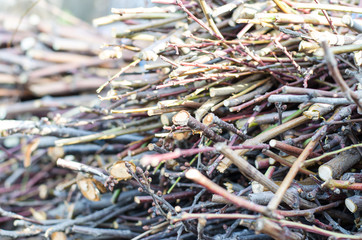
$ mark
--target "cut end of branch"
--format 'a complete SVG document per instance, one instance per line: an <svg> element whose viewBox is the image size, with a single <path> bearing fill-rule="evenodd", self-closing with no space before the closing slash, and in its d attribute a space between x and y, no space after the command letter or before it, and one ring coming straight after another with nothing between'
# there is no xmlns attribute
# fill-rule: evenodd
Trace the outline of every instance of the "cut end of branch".
<svg viewBox="0 0 362 240"><path fill-rule="evenodd" d="M101 192L98 188L99 184L96 184L96 180L91 178L81 178L77 180L78 189L79 188L84 197L91 201L99 201L101 198Z"/></svg>
<svg viewBox="0 0 362 240"><path fill-rule="evenodd" d="M357 206L351 199L347 198L346 200L345 198L345 204L348 209L353 213L355 213L357 210Z"/></svg>
<svg viewBox="0 0 362 240"><path fill-rule="evenodd" d="M60 158L58 158L56 162L56 165L60 167L70 169L76 171L80 171L80 163L73 161L68 160Z"/></svg>
<svg viewBox="0 0 362 240"><path fill-rule="evenodd" d="M348 209L353 213L358 212L360 212L362 208L362 196L356 195L345 199L345 204Z"/></svg>
<svg viewBox="0 0 362 240"><path fill-rule="evenodd" d="M150 150L148 151L153 151L155 149L155 145L152 143L151 143L147 145L147 148Z"/></svg>
<svg viewBox="0 0 362 240"><path fill-rule="evenodd" d="M64 163L68 160L61 159L63 158L58 158L56 162L56 165L60 167L63 167L64 165Z"/></svg>
<svg viewBox="0 0 362 240"><path fill-rule="evenodd" d="M270 147L275 147L277 143L278 142L274 139L272 139L272 141L271 139L269 143Z"/></svg>
<svg viewBox="0 0 362 240"><path fill-rule="evenodd" d="M194 181L196 179L201 179L199 178L203 176L202 175L198 170L194 169L191 169L187 171L185 175L186 177L187 178Z"/></svg>
<svg viewBox="0 0 362 240"><path fill-rule="evenodd" d="M231 105L230 102L230 100L224 100L223 103L225 107L227 107Z"/></svg>
<svg viewBox="0 0 362 240"><path fill-rule="evenodd" d="M172 116L175 114L173 113L168 113L164 114L161 114L160 119L161 123L165 126L169 126L172 125Z"/></svg>
<svg viewBox="0 0 362 240"><path fill-rule="evenodd" d="M216 95L215 88L211 88L209 89L210 97L215 97Z"/></svg>
<svg viewBox="0 0 362 240"><path fill-rule="evenodd" d="M49 157L50 155L51 159L55 160L59 158L64 157L65 153L63 147L49 147L47 151Z"/></svg>
<svg viewBox="0 0 362 240"><path fill-rule="evenodd" d="M134 202L138 204L142 203L141 202L141 199L140 201L139 196L135 196L134 198Z"/></svg>
<svg viewBox="0 0 362 240"><path fill-rule="evenodd" d="M190 113L184 110L181 110L180 112L173 116L172 120L175 125L186 126L190 117Z"/></svg>
<svg viewBox="0 0 362 240"><path fill-rule="evenodd" d="M318 172L319 176L322 180L327 181L327 180L332 178L333 174L333 173L332 169L328 166L323 165L319 167Z"/></svg>
<svg viewBox="0 0 362 240"><path fill-rule="evenodd" d="M207 126L213 123L214 115L213 113L210 113L206 115L203 119L203 124L207 125Z"/></svg>

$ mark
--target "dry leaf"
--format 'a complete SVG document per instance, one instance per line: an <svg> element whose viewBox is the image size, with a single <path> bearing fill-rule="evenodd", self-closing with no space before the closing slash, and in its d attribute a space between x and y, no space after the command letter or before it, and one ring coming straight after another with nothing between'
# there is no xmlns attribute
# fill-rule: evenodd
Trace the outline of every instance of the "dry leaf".
<svg viewBox="0 0 362 240"><path fill-rule="evenodd" d="M47 216L45 212L44 211L40 211L33 209L35 208L31 208L29 209L32 214L32 215L35 219L39 221L43 221L47 219Z"/></svg>
<svg viewBox="0 0 362 240"><path fill-rule="evenodd" d="M132 178L131 174L127 171L129 171L126 165L126 161L118 161L111 166L109 170L110 175L117 179L118 180L128 180ZM136 167L133 162L127 162L131 165L131 169L134 173L136 171Z"/></svg>
<svg viewBox="0 0 362 240"><path fill-rule="evenodd" d="M103 184L96 180L97 179L91 178L81 177L81 175L78 175L77 179L77 183L78 187L85 198L86 197L88 200L93 201L99 201L101 197L101 193L105 193L106 191L106 189Z"/></svg>
<svg viewBox="0 0 362 240"><path fill-rule="evenodd" d="M51 240L66 240L67 238L65 233L63 232L55 232L51 234Z"/></svg>
<svg viewBox="0 0 362 240"><path fill-rule="evenodd" d="M25 168L30 166L31 164L31 156L32 152L36 150L39 144L40 140L39 138L35 138L37 139L33 139L29 144L25 146L24 152L25 152L24 162L24 166Z"/></svg>
<svg viewBox="0 0 362 240"><path fill-rule="evenodd" d="M39 197L42 199L46 199L48 196L48 188L46 184L42 184L38 187L39 191Z"/></svg>

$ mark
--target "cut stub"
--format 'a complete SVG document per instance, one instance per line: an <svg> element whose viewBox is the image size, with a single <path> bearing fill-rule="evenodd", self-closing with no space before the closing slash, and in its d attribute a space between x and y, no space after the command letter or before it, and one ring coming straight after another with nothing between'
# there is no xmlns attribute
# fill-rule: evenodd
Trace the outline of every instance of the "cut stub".
<svg viewBox="0 0 362 240"><path fill-rule="evenodd" d="M212 113L210 113L206 115L203 119L203 124L205 124L207 126L213 123L214 121L215 115Z"/></svg>
<svg viewBox="0 0 362 240"><path fill-rule="evenodd" d="M326 181L331 178L336 179L340 177L343 173L347 171L354 165L358 163L361 159L361 157L359 153L356 149L351 149L343 152L339 154L335 157L326 163L320 166L318 170L319 177L323 180Z"/></svg>
<svg viewBox="0 0 362 240"><path fill-rule="evenodd" d="M136 171L136 167L134 163L125 161L118 161L112 165L109 169L108 171L111 176L120 181L124 180L128 180L132 178L132 176L129 172L129 170L127 166L126 167L126 163L129 163L130 165L131 171L135 172Z"/></svg>
<svg viewBox="0 0 362 240"><path fill-rule="evenodd" d="M345 204L348 209L353 213L360 212L362 209L362 196L356 195L345 199Z"/></svg>
<svg viewBox="0 0 362 240"><path fill-rule="evenodd" d="M172 119L175 114L177 113L174 112L170 112L172 113L167 113L161 114L160 118L161 122L164 126L171 126L172 124Z"/></svg>
<svg viewBox="0 0 362 240"><path fill-rule="evenodd" d="M181 111L177 113L177 114L173 116L172 120L175 125L186 126L191 115L190 114L190 113L184 110Z"/></svg>

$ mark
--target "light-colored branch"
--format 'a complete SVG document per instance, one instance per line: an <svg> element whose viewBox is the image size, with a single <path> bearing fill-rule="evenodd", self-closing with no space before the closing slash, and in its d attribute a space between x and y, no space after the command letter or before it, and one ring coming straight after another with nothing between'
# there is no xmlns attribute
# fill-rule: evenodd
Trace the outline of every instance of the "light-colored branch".
<svg viewBox="0 0 362 240"><path fill-rule="evenodd" d="M67 160L60 158L59 158L56 163L57 163L57 166L64 168L70 169L76 171L87 173L88 173L99 176L100 177L104 180L105 180L109 177L103 173L98 169L92 167L78 162Z"/></svg>

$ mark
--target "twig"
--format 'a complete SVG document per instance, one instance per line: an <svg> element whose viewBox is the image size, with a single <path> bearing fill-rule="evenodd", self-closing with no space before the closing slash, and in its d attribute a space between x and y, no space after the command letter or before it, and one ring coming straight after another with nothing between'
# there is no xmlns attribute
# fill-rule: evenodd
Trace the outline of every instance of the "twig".
<svg viewBox="0 0 362 240"><path fill-rule="evenodd" d="M324 236L328 236L334 237L337 239L359 239L362 237L358 235L348 235L334 232L322 229L315 226L311 226L300 223L293 222L285 220L271 220L278 223L282 225L282 226L289 227L297 229L302 229L309 232L316 233L317 233Z"/></svg>
<svg viewBox="0 0 362 240"><path fill-rule="evenodd" d="M83 173L88 173L99 176L100 177L104 180L107 180L108 178L109 177L98 169L95 168L78 162L67 160L60 158L56 161L56 164L61 167L70 169L76 171L85 172Z"/></svg>
<svg viewBox="0 0 362 240"><path fill-rule="evenodd" d="M360 161L361 157L361 156L356 149L350 149L352 150L347 150L342 152L335 157L319 167L318 172L319 176L322 180L326 181L331 178L335 179L339 177L354 165Z"/></svg>
<svg viewBox="0 0 362 240"><path fill-rule="evenodd" d="M342 77L339 70L338 69L337 61L335 59L334 55L331 51L326 41L322 41L321 44L325 53L325 59L327 63L328 67L329 73L340 87L343 92L345 93L347 98L353 100L356 104L361 112L362 112L362 105L359 101L359 98L356 93L351 90L346 83Z"/></svg>
<svg viewBox="0 0 362 240"><path fill-rule="evenodd" d="M305 148L298 158L293 164L288 173L285 177L280 187L273 198L268 205L269 210L275 210L278 206L283 196L286 192L292 182L298 171L303 165L303 164L322 136L325 133L326 129L325 127L321 127L316 133L312 138L312 139ZM332 121L333 120L342 118L346 116L350 113L348 107L340 109L338 109L335 113L328 121Z"/></svg>
<svg viewBox="0 0 362 240"><path fill-rule="evenodd" d="M313 158L306 161L305 164L307 164L318 161L326 157L332 156L336 154L340 153L344 151L358 147L362 147L362 143L358 144L356 144L340 149L330 152L324 154L318 157Z"/></svg>
<svg viewBox="0 0 362 240"><path fill-rule="evenodd" d="M243 140L247 138L241 131L236 128L231 124L227 123L219 118L214 114L212 113L210 113L204 117L203 122L205 125L216 124L222 128L226 129L236 134Z"/></svg>
<svg viewBox="0 0 362 240"><path fill-rule="evenodd" d="M297 118L284 123L267 131L265 131L253 138L249 139L244 142L244 144L249 145L255 145L266 141L272 138L273 138L281 133L300 125L308 121L308 117L304 116L301 116ZM311 106L310 110L313 112L315 111L323 115L328 112L332 110L331 106L329 105L319 104L321 105L315 105ZM217 168L222 172L231 165L231 161L223 159L225 160L219 164L223 164ZM243 151L238 151L237 154L242 155L244 155L247 151L245 150Z"/></svg>
<svg viewBox="0 0 362 240"><path fill-rule="evenodd" d="M117 78L126 71L130 68L136 66L141 60L142 59L137 59L125 67L121 69L118 73L113 76L105 83L99 87L96 91L98 93L99 93L108 85L115 79Z"/></svg>
<svg viewBox="0 0 362 240"><path fill-rule="evenodd" d="M182 110L174 116L172 120L175 125L188 126L193 130L202 130L206 137L207 137L214 141L218 142L222 142L227 141L226 139L221 136L216 134L215 132L205 125L198 121L194 118L186 111Z"/></svg>
<svg viewBox="0 0 362 240"><path fill-rule="evenodd" d="M129 230L122 230L110 229L96 228L81 226L76 225L72 227L71 231L77 233L83 233L81 234L91 235L95 237L101 237L99 236L106 237L104 236L109 237L121 238L130 239L136 237L138 234Z"/></svg>
<svg viewBox="0 0 362 240"><path fill-rule="evenodd" d="M329 180L328 178L324 184L322 184L322 187L324 187L328 188L332 190L341 189L358 190L362 190L362 183L353 183L349 181L337 180L336 180L329 178Z"/></svg>
<svg viewBox="0 0 362 240"><path fill-rule="evenodd" d="M152 130L155 129L162 127L162 123L151 123L153 124L138 127L134 127L126 129L122 126L117 128L106 130L102 132L92 134L84 136L71 138L62 139L58 140L55 142L56 146L61 146L73 144L80 143L88 142L101 139L109 139L113 138L117 136L134 133Z"/></svg>
<svg viewBox="0 0 362 240"><path fill-rule="evenodd" d="M261 213L265 215L269 215L268 214L266 207L253 203L230 193L213 182L200 173L197 169L191 169L186 172L186 177L191 180L201 185L210 191L214 193L222 196L236 205L250 210L253 211Z"/></svg>
<svg viewBox="0 0 362 240"><path fill-rule="evenodd" d="M235 152L225 145L221 144L220 143L217 147L221 153L222 153L232 161L239 169L242 173L250 179L252 179L258 182L267 188L276 193L279 187L273 181L269 179L261 173ZM292 194L288 192L284 192L283 199L289 206L293 207L295 204L295 198ZM303 199L301 199L301 205L304 207L310 208L315 206L315 204L313 204Z"/></svg>
<svg viewBox="0 0 362 240"><path fill-rule="evenodd" d="M331 19L326 11L327 10L322 9L321 10L323 14L327 20L332 30L335 34L338 34L334 26L333 27L333 23ZM314 0L317 5L321 4L320 3L319 0Z"/></svg>
<svg viewBox="0 0 362 240"><path fill-rule="evenodd" d="M172 219L172 223L176 223L180 221L195 219L203 218L208 219L250 219L254 220L258 217L254 215L238 214L210 214L206 213L206 214L195 213L189 214L191 213L182 213L180 217L175 217Z"/></svg>
<svg viewBox="0 0 362 240"><path fill-rule="evenodd" d="M264 154L272 158L276 161L283 165L290 167L294 164L288 161L276 154L269 150L266 150L262 152L264 153ZM304 168L300 168L299 171L301 173L307 174L308 176L311 175L315 175L317 174Z"/></svg>

